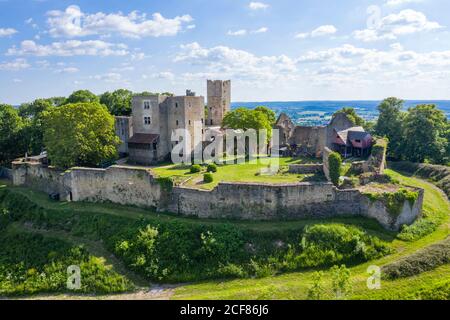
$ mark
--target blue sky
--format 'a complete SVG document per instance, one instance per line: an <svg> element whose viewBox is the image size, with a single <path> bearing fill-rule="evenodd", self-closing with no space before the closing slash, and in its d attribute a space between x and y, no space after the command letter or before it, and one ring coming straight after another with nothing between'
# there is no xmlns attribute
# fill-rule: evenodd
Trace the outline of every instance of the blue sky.
<svg viewBox="0 0 450 320"><path fill-rule="evenodd" d="M243 0L145 0L88 0L0 0L0 101L15 104L41 97L67 95L78 89L88 89L96 93L122 88L138 91L171 91L182 95L187 87L205 95L206 79L232 79L232 101L344 100L381 99L388 96L396 96L408 99L450 99L450 2L446 0L348 0L344 1L282 0L247 1Z"/></svg>

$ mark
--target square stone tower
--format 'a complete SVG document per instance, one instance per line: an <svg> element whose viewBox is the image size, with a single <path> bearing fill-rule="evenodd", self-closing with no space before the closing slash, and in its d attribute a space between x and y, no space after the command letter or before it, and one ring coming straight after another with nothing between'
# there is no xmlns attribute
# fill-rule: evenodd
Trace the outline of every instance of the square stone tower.
<svg viewBox="0 0 450 320"><path fill-rule="evenodd" d="M231 80L224 81L220 80L207 80L207 95L208 117L205 125L212 126L222 126L222 121L226 113L230 111L231 107Z"/></svg>

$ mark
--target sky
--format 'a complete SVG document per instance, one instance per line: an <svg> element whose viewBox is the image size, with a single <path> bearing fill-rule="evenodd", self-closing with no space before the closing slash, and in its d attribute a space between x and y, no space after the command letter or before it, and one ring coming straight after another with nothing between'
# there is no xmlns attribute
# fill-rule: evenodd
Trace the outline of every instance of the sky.
<svg viewBox="0 0 450 320"><path fill-rule="evenodd" d="M133 91L172 92L181 96L188 88L206 96L206 79L232 80L232 101L360 100L378 100L392 95L405 99L450 99L450 1L446 0L263 0L259 1L237 0L132 0L0 0L0 103L18 104L39 98L69 95L73 90L88 89L97 94L125 87Z"/></svg>

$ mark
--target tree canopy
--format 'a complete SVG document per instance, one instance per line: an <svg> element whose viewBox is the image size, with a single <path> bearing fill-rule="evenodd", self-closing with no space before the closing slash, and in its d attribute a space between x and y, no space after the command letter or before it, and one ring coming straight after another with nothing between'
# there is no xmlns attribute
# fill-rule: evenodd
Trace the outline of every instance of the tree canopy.
<svg viewBox="0 0 450 320"><path fill-rule="evenodd" d="M133 94L131 91L124 89L119 89L113 92L107 92L103 93L100 97L100 103L104 104L108 109L111 114L115 116L129 116L131 113L131 106Z"/></svg>
<svg viewBox="0 0 450 320"><path fill-rule="evenodd" d="M117 147L120 142L119 138L115 135L114 124L114 117L110 115L106 107L97 102L85 103L68 104L44 113L45 128L44 135L44 143L47 149L49 159L53 165L63 168L68 168L74 166L99 166L102 162L115 159L117 155Z"/></svg>
<svg viewBox="0 0 450 320"><path fill-rule="evenodd" d="M423 162L427 160L437 163L444 163L449 158L448 149L448 122L444 112L438 109L432 104L424 104L409 109L404 121L404 135L403 142L404 146L403 151L405 157L409 160L415 162Z"/></svg>
<svg viewBox="0 0 450 320"><path fill-rule="evenodd" d="M272 125L268 117L268 112L261 110L252 110L245 108L239 108L226 114L223 120L222 126L225 128L236 129L244 129L242 130L254 129L257 131L263 129L267 130L267 138L270 139L272 135Z"/></svg>
<svg viewBox="0 0 450 320"><path fill-rule="evenodd" d="M23 129L25 125L23 119L19 116L18 111L11 106L4 104L0 104L0 164L8 162L22 155L26 152L26 142L23 136Z"/></svg>
<svg viewBox="0 0 450 320"><path fill-rule="evenodd" d="M388 138L389 142L388 156L396 158L401 158L401 148L403 144L403 127L406 114L402 110L404 105L404 101L393 96L382 101L378 107L379 113L379 117L375 127L375 133L379 136Z"/></svg>
<svg viewBox="0 0 450 320"><path fill-rule="evenodd" d="M66 102L67 104L80 103L99 102L99 97L93 93L88 90L79 90L74 92L67 98Z"/></svg>

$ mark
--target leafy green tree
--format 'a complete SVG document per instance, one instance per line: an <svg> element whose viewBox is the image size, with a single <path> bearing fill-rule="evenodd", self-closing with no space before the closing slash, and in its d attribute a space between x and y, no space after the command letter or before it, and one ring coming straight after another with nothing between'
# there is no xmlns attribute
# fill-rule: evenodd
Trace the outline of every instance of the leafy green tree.
<svg viewBox="0 0 450 320"><path fill-rule="evenodd" d="M43 126L42 115L45 111L49 111L54 107L50 99L37 99L31 103L27 103L23 104L19 107L19 115L23 118L26 125L24 129L24 134L23 138L26 140L28 153L33 154L38 154L43 151L44 147L43 142Z"/></svg>
<svg viewBox="0 0 450 320"><path fill-rule="evenodd" d="M19 116L18 111L11 106L10 105L0 104L0 163L4 164L20 156L23 156L26 151L26 145L23 138L23 129L25 125L23 119Z"/></svg>
<svg viewBox="0 0 450 320"><path fill-rule="evenodd" d="M79 90L74 92L68 97L66 102L67 104L80 103L99 102L99 97L88 90Z"/></svg>
<svg viewBox="0 0 450 320"><path fill-rule="evenodd" d="M272 126L275 125L276 121L276 113L272 110L265 106L259 106L255 108L255 111L259 111L265 114L267 117L269 121Z"/></svg>
<svg viewBox="0 0 450 320"><path fill-rule="evenodd" d="M272 132L272 126L266 112L259 110L252 110L245 108L239 108L235 110L227 113L224 118L222 126L226 128L235 129L244 129L242 130L254 129L258 131L263 129L267 130L268 139L270 139Z"/></svg>
<svg viewBox="0 0 450 320"><path fill-rule="evenodd" d="M401 158L402 155L401 150L404 140L403 132L404 128L404 122L405 114L402 110L404 105L404 101L394 97L390 97L382 101L378 107L379 115L375 128L375 134L379 136L388 138L389 142L388 155L395 158Z"/></svg>
<svg viewBox="0 0 450 320"><path fill-rule="evenodd" d="M365 122L363 118L359 116L354 108L350 107L345 107L335 113L334 115L341 113L342 113L346 114L348 118L352 121L355 126L364 126L365 124Z"/></svg>
<svg viewBox="0 0 450 320"><path fill-rule="evenodd" d="M124 89L120 89L110 93L111 92L106 92L100 96L100 103L106 105L111 114L117 116L129 116L131 113L131 105L133 93L131 91Z"/></svg>
<svg viewBox="0 0 450 320"><path fill-rule="evenodd" d="M325 289L322 284L323 272L315 272L312 276L313 281L312 285L308 290L307 296L309 300L322 300L324 296L325 292Z"/></svg>
<svg viewBox="0 0 450 320"><path fill-rule="evenodd" d="M448 142L447 138L448 122L443 111L437 109L435 105L430 104L426 105L419 105L409 109L404 121L404 135L403 142L404 146L403 151L405 158L413 162L424 162L425 160L437 163L444 163L446 156L448 156Z"/></svg>
<svg viewBox="0 0 450 320"><path fill-rule="evenodd" d="M336 299L344 299L347 295L351 293L352 289L352 285L350 279L351 274L349 269L344 265L339 266L333 266L330 270L332 274L332 288L335 295Z"/></svg>
<svg viewBox="0 0 450 320"><path fill-rule="evenodd" d="M44 141L48 154L49 158L53 165L64 168L68 168L74 166L99 166L102 162L114 159L117 155L117 147L120 142L119 138L115 135L114 124L114 117L110 115L106 107L98 103L79 103L75 104L68 104L44 113L44 122L45 126L44 135Z"/></svg>

